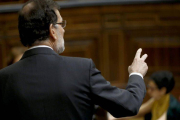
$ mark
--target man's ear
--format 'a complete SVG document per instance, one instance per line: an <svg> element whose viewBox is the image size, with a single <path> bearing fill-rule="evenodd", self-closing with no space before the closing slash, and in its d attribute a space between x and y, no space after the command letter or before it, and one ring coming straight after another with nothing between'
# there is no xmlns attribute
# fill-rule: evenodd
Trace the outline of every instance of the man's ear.
<svg viewBox="0 0 180 120"><path fill-rule="evenodd" d="M56 40L57 39L56 35L55 26L54 28L53 24L50 24L49 30L50 32L50 37L54 39L52 40Z"/></svg>

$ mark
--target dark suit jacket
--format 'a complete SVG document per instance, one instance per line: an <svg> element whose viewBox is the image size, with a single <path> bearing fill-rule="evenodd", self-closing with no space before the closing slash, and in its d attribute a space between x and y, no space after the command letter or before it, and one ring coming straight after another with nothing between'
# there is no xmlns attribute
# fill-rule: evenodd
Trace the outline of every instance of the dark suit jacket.
<svg viewBox="0 0 180 120"><path fill-rule="evenodd" d="M59 56L59 55L49 48L36 48L31 50L27 50L20 61L1 70L0 71L0 110L2 111L0 117L3 119L4 115L7 120L13 119L24 120L91 120L94 108L94 104L100 105L103 108L110 112L113 116L118 117L134 115L137 113L142 102L146 92L144 82L140 76L136 75L132 75L129 79L127 87L125 90L110 85L110 83L103 78L100 71L96 69L94 64L91 59L68 57Z"/></svg>

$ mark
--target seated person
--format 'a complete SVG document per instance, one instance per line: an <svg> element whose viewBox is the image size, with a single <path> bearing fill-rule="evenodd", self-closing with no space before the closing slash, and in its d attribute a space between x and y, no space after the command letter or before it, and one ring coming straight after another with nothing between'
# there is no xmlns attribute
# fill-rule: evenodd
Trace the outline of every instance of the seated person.
<svg viewBox="0 0 180 120"><path fill-rule="evenodd" d="M20 60L23 54L27 49L27 48L20 46L15 46L13 47L12 47L9 54L7 58L7 65L10 65Z"/></svg>
<svg viewBox="0 0 180 120"><path fill-rule="evenodd" d="M170 72L166 71L160 71L153 73L148 81L147 91L148 93L152 98L141 106L141 107L138 114L137 115L133 117L129 117L118 119L119 120L129 120L133 118L144 117L145 119L146 120L180 120L180 104L170 93L171 91L174 87L175 83L173 75ZM111 119L109 120L116 120L111 117L110 115Z"/></svg>

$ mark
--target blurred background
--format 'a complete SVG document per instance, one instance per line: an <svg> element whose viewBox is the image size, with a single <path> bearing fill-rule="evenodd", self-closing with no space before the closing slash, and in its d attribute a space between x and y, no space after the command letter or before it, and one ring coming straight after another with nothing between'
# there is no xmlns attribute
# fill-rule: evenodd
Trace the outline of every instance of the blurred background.
<svg viewBox="0 0 180 120"><path fill-rule="evenodd" d="M177 0L108 0L61 0L57 1L61 8L60 13L63 19L67 21L67 25L65 29L65 45L66 49L62 55L66 56L70 56L92 58L95 63L97 68L101 71L103 76L113 85L121 88L125 88L128 80L128 73L127 68L132 62L137 49L142 47L144 53L148 53L148 57L146 61L149 67L145 80L154 72L160 70L170 70L174 75L176 83L175 87L171 93L180 101L180 2ZM18 22L18 11L27 0L0 0L0 69L12 64L17 55L19 58L26 49L22 46L20 42L17 24ZM147 101L149 98L148 93L143 101Z"/></svg>

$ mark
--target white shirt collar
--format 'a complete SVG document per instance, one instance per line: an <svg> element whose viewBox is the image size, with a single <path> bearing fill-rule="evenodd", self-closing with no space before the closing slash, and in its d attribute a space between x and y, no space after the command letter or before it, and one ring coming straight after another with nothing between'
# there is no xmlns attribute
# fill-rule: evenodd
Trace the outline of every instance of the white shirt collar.
<svg viewBox="0 0 180 120"><path fill-rule="evenodd" d="M37 45L39 46L34 46L29 48L28 50L30 50L36 48L44 47L49 48L53 50L50 46L44 45Z"/></svg>

